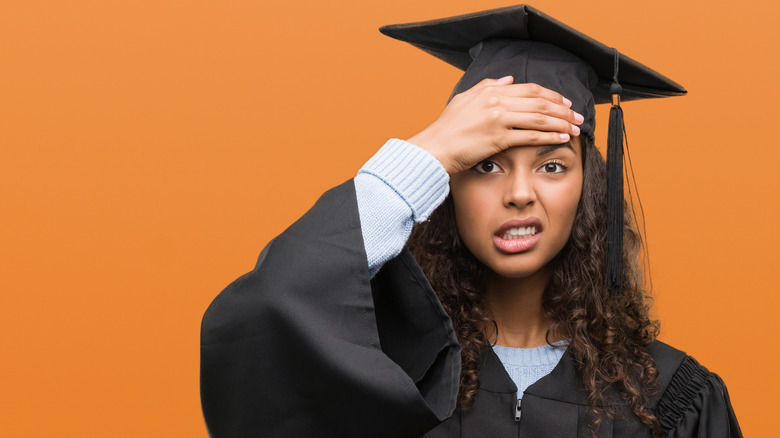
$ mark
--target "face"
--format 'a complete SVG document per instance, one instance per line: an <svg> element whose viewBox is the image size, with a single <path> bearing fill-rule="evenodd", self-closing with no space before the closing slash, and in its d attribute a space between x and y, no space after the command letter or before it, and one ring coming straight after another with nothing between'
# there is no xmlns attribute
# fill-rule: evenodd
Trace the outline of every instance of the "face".
<svg viewBox="0 0 780 438"><path fill-rule="evenodd" d="M583 169L580 139L574 136L570 144L533 147L514 147L498 154L472 168L451 176L451 189L459 234L468 248L486 267L499 276L510 278L526 278L542 271L561 250L569 239L582 189Z"/></svg>

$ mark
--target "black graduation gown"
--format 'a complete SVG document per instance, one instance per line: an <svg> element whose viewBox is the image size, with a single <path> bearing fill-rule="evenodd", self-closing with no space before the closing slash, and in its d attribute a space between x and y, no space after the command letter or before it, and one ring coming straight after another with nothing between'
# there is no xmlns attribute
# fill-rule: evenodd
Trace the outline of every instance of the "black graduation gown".
<svg viewBox="0 0 780 438"><path fill-rule="evenodd" d="M473 409L463 412L455 412L453 416L425 435L425 438L466 437L590 437L588 426L590 418L582 381L576 370L570 354L566 352L552 372L532 385L524 392L521 406L516 401L516 387L495 354L490 349L479 373L481 385ZM658 417L668 437L742 437L724 384L718 376L708 371L691 357L661 342L655 341L648 350L654 358L659 372L659 396L650 398L649 405ZM631 412L624 402L611 404L617 414L615 420L605 417L597 431L597 437L649 437L649 431ZM607 399L620 400L616 390L607 390Z"/></svg>
<svg viewBox="0 0 780 438"><path fill-rule="evenodd" d="M460 350L450 321L420 269L407 250L386 264L371 282L369 277L352 180L325 193L310 211L264 248L253 271L237 279L212 302L203 318L201 338L201 401L207 426L212 437L513 437L586 437L586 407L580 381L567 352L550 375L530 386L524 395L520 421L516 421L516 388L497 358L490 350L480 371L481 387L472 410L454 413L460 370ZM650 401L671 437L707 436L716 438L741 436L722 381L683 353L657 342L651 349L660 370L661 400ZM646 429L630 416L626 420L605 421L598 434L604 437L631 437L648 435Z"/></svg>

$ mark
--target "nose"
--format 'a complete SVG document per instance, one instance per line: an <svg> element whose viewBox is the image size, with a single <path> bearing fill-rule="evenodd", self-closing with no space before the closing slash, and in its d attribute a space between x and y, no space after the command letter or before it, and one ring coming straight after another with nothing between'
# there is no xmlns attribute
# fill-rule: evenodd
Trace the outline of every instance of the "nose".
<svg viewBox="0 0 780 438"><path fill-rule="evenodd" d="M505 180L503 199L504 206L508 208L516 208L521 209L531 205L536 201L536 195L531 176L523 172L512 172Z"/></svg>

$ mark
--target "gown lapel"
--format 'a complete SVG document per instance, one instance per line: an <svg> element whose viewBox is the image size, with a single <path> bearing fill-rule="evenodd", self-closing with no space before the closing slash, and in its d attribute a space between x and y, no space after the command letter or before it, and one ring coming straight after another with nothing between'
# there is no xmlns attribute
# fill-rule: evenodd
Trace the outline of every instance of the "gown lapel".
<svg viewBox="0 0 780 438"><path fill-rule="evenodd" d="M473 408L460 414L461 436L465 438L486 436L501 437L556 438L589 436L586 420L588 413L586 393L570 352L566 351L553 371L528 387L523 395L520 421L515 420L517 404L516 392L517 388L493 350L489 349L480 370L480 389ZM613 428L610 420L606 417L596 435L600 438L611 438Z"/></svg>

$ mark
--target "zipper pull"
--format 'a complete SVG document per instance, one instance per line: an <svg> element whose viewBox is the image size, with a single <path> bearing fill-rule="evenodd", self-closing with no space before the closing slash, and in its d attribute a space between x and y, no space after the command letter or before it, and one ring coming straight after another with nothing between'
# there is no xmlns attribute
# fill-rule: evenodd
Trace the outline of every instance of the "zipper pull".
<svg viewBox="0 0 780 438"><path fill-rule="evenodd" d="M522 403L522 399L518 399L517 402L515 416L515 421L517 421L519 422L521 417Z"/></svg>

